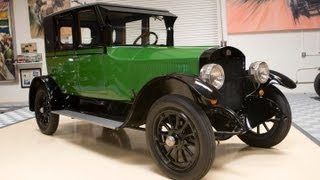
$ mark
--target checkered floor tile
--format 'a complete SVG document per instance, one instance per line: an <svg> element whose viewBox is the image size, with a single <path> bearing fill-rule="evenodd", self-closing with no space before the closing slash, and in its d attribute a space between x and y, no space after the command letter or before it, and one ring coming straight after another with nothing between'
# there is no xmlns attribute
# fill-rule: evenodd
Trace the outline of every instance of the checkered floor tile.
<svg viewBox="0 0 320 180"><path fill-rule="evenodd" d="M25 107L11 111L5 112L1 114L0 115L0 128L13 124L29 119L34 117L34 113L30 111L28 107ZM14 109L14 107L10 107L10 109ZM2 108L4 107L2 106L1 106Z"/></svg>
<svg viewBox="0 0 320 180"><path fill-rule="evenodd" d="M315 94L286 94L286 96L290 104L292 112L293 119L292 119L295 126L301 131L308 136L318 144L320 145L320 97Z"/></svg>

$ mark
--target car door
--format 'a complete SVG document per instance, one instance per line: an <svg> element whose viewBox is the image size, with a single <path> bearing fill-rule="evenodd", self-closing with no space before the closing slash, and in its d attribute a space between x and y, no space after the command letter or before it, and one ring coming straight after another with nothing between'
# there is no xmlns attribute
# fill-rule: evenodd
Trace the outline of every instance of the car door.
<svg viewBox="0 0 320 180"><path fill-rule="evenodd" d="M56 39L55 50L54 54L47 54L47 59L48 69L49 75L53 77L58 84L62 92L68 94L77 95L79 90L78 75L78 66L75 57L74 46L75 42L74 37L75 37L74 24L74 15L71 13L68 13L60 15L56 18Z"/></svg>
<svg viewBox="0 0 320 180"><path fill-rule="evenodd" d="M78 27L79 39L76 51L75 50L76 59L78 66L79 74L78 72L79 80L79 85L80 89L79 93L81 96L97 98L103 98L105 95L105 87L107 82L105 80L105 74L106 68L105 70L103 61L106 61L105 56L101 30L96 14L94 9L90 9L80 10L77 14L79 24Z"/></svg>

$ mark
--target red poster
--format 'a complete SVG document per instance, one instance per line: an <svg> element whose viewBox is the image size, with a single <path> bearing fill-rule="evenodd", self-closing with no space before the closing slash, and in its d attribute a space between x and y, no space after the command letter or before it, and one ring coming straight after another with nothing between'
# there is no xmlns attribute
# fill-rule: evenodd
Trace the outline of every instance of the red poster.
<svg viewBox="0 0 320 180"><path fill-rule="evenodd" d="M285 31L290 30L313 29L320 29L320 0L227 0L227 8L228 30L229 33L265 32L268 31Z"/></svg>

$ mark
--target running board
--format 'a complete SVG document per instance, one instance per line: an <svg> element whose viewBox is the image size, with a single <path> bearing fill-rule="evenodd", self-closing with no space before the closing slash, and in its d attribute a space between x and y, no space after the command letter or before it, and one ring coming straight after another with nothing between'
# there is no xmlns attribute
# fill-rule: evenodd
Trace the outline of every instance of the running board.
<svg viewBox="0 0 320 180"><path fill-rule="evenodd" d="M77 112L68 110L55 110L57 111L52 111L52 113L61 115L71 117L73 118L82 120L90 122L97 125L105 127L111 129L116 129L120 127L120 126L124 123L113 120L99 117L82 113Z"/></svg>

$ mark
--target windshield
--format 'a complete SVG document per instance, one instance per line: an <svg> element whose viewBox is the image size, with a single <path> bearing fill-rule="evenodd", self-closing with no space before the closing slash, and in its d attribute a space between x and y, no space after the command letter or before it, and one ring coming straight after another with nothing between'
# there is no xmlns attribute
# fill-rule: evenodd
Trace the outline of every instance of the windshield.
<svg viewBox="0 0 320 180"><path fill-rule="evenodd" d="M148 15L136 14L132 13L114 12L108 12L108 24L111 24L112 36L112 44L115 45L157 45L167 45L167 29L165 25L165 21L163 16Z"/></svg>

